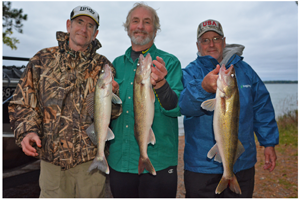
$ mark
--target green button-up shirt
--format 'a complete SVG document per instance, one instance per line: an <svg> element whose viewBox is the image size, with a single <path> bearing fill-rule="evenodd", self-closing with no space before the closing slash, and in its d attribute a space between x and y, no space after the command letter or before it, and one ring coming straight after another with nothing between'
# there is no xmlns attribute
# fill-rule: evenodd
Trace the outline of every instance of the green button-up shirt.
<svg viewBox="0 0 300 199"><path fill-rule="evenodd" d="M115 139L110 141L110 153L108 157L108 164L115 170L121 172L138 173L139 147L134 135L134 117L133 94L133 86L138 58L134 63L131 57L131 47L126 50L125 55L117 57L113 62L116 72L115 81L119 82L120 97L123 103L123 112L119 117L111 122L111 128L115 135ZM164 169L168 167L177 165L178 161L178 122L177 117L180 116L180 109L178 106L171 110L166 110L161 106L156 95L154 120L152 127L156 140L155 145L149 144L147 149L148 155L156 171ZM154 44L144 56L149 52L153 60L158 56L164 60L166 68L168 72L167 76L165 77L171 88L177 95L179 100L180 92L184 89L181 81L182 77L181 65L179 60L173 55L158 49ZM149 172L145 170L144 173Z"/></svg>

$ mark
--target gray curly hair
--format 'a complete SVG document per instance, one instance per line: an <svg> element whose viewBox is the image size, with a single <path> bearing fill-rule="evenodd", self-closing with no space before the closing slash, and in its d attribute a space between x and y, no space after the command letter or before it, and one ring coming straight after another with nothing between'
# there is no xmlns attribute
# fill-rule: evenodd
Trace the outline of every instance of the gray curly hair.
<svg viewBox="0 0 300 199"><path fill-rule="evenodd" d="M160 25L159 18L157 14L156 10L142 2L140 3L135 3L133 8L129 11L127 16L126 21L123 25L125 29L125 31L129 32L128 31L130 23L130 17L132 13L136 8L140 8L140 7L144 8L148 10L152 13L153 17L154 29L155 31L160 30Z"/></svg>

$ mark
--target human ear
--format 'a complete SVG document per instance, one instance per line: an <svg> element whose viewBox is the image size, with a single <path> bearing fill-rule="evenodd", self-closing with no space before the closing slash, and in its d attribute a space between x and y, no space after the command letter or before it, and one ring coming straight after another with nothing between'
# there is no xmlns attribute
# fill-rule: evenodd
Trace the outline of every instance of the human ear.
<svg viewBox="0 0 300 199"><path fill-rule="evenodd" d="M69 33L70 33L71 25L71 20L68 19L66 23L67 31Z"/></svg>

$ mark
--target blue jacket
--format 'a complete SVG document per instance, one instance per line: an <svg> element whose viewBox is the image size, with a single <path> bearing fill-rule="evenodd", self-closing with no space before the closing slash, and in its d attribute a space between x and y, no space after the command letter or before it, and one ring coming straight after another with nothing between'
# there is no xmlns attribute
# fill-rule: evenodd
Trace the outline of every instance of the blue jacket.
<svg viewBox="0 0 300 199"><path fill-rule="evenodd" d="M180 95L179 104L181 112L184 116L185 143L184 158L184 169L195 172L202 173L219 174L223 173L223 168L222 163L217 162L212 159L207 158L208 151L214 146L215 142L213 130L213 112L206 111L200 107L201 103L208 99L215 98L215 94L209 93L204 90L201 85L203 78L219 64L216 59L210 56L198 56L196 60L190 63L187 67L183 69L183 81L184 89ZM239 91L240 105L239 130L239 139L245 148L245 152L239 157L234 166L234 173L253 167L257 161L256 156L256 148L254 131L260 144L265 147L278 145L279 139L279 134L273 106L271 102L270 96L264 84L255 72L246 62L242 61L244 57L234 54L227 59L226 68L233 64L235 69Z"/></svg>

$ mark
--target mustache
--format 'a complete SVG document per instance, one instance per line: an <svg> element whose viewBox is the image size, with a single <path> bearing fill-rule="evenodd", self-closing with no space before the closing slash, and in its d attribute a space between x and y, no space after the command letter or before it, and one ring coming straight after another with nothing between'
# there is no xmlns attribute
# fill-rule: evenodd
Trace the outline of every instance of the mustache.
<svg viewBox="0 0 300 199"><path fill-rule="evenodd" d="M142 30L137 30L133 31L134 34L137 33L149 34L147 33L149 32Z"/></svg>

